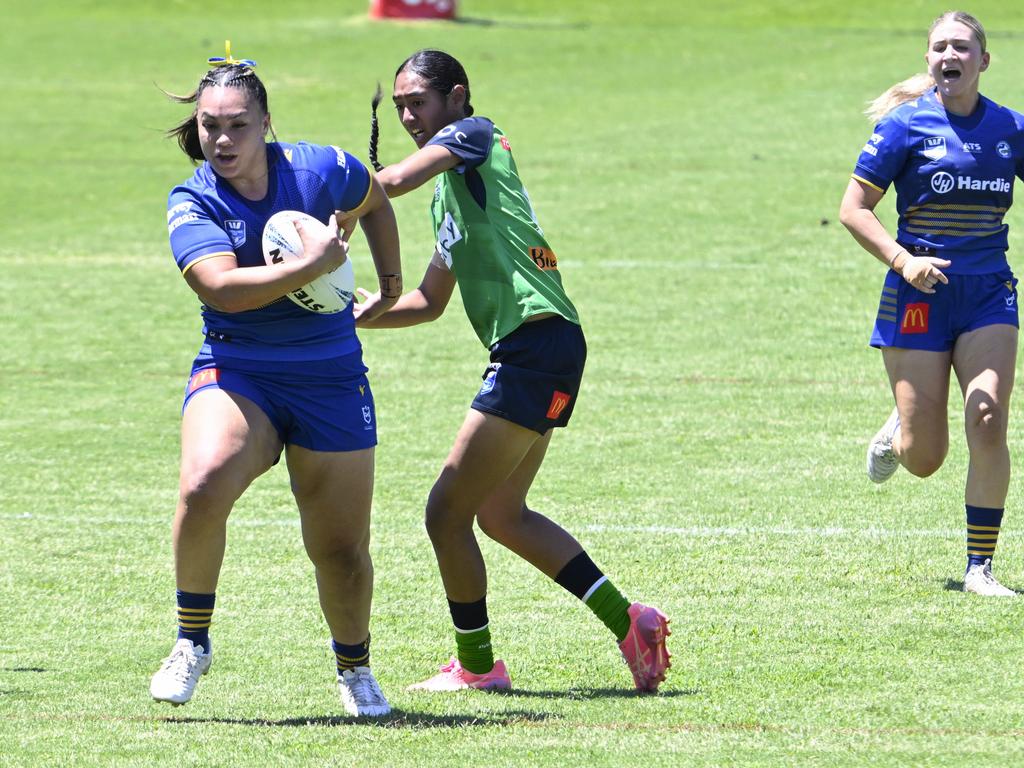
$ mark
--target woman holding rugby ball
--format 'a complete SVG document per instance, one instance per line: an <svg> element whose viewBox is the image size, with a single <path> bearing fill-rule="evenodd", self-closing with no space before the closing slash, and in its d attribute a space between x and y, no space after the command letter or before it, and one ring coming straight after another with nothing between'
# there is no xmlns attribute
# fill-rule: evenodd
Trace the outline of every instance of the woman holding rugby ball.
<svg viewBox="0 0 1024 768"><path fill-rule="evenodd" d="M927 72L893 86L873 103L869 113L878 124L861 153L841 205L840 218L861 246L888 267L871 341L882 353L896 408L868 446L867 471L872 482L885 482L901 465L920 478L939 470L949 447L947 405L951 370L955 373L963 395L969 465L966 482L967 562L963 590L987 596L1015 596L994 578L991 568L1011 474L1006 427L1014 379L1018 332L1017 282L1006 261L1007 229L1003 218L1012 201L1014 176L1024 178L1024 117L979 95L979 76L990 64L984 30L975 17L956 11L942 14L930 27L926 54ZM895 184L898 231L893 239L873 213L889 185Z"/></svg>
<svg viewBox="0 0 1024 768"><path fill-rule="evenodd" d="M216 58L194 92L175 100L196 105L192 113L169 132L199 169L169 194L167 218L171 249L186 282L201 300L205 337L191 371L183 404L180 490L173 531L178 613L178 641L150 684L153 698L178 705L189 701L198 679L212 664L209 629L225 547L226 522L233 505L254 479L276 464L283 449L307 552L314 565L321 607L332 635L339 688L347 713L358 716L379 716L391 711L369 667L369 620L374 572L368 550L376 432L373 400L365 374L351 306L333 314L314 313L286 296L338 267L346 260L347 244L339 239L334 211L344 211L361 223L380 278L381 292L359 311L368 319L390 307L401 293L399 239L392 208L384 192L358 160L337 147L265 141L271 122L265 87L254 71L255 61L234 59ZM267 220L282 210L315 218L296 222L305 257L267 266L260 242Z"/></svg>
<svg viewBox="0 0 1024 768"><path fill-rule="evenodd" d="M435 691L508 688L512 683L503 661L493 659L486 602L486 570L473 530L474 520L486 534L532 564L586 604L615 635L639 691L656 691L669 666L667 618L655 608L628 601L610 582L573 537L555 523L527 506L526 496L544 458L554 428L566 426L574 409L587 351L577 312L563 289L556 257L540 228L518 174L507 136L487 118L473 116L468 79L458 60L438 50L422 50L405 60L396 73L392 98L400 120L418 149L398 163L382 169L376 159L378 95L375 99L370 154L381 186L393 198L436 179L432 216L438 243L421 283L382 314L372 315L380 296L360 291L366 301L355 309L358 326L394 329L434 320L443 313L457 284L472 326L491 356L480 387L426 504L426 526L435 551L454 624L457 653L438 674L411 688Z"/></svg>

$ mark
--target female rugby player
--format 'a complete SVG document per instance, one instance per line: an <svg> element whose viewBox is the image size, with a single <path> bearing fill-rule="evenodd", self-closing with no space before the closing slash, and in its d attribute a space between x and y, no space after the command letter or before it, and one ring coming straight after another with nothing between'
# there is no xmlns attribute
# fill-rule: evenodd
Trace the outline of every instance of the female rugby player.
<svg viewBox="0 0 1024 768"><path fill-rule="evenodd" d="M508 137L487 118L473 115L468 78L459 62L442 51L422 50L403 62L396 74L392 98L400 120L418 149L400 162L382 169L376 161L376 99L369 157L379 172L376 178L391 198L436 180L432 214L437 246L419 287L401 297L386 313L371 317L356 308L357 324L372 328L395 328L431 321L442 315L457 284L472 327L491 355L482 383L426 504L426 527L435 551L454 624L457 653L437 674L412 689L437 690L509 688L510 677L503 661L493 659L487 610L485 565L473 531L474 519L488 536L519 555L585 603L615 635L639 691L656 691L670 664L666 648L667 618L655 608L627 601L569 533L526 505L526 496L544 458L554 428L566 426L575 406L587 351L576 310L563 289L556 256L540 228L518 174ZM378 296L362 292L372 309Z"/></svg>
<svg viewBox="0 0 1024 768"><path fill-rule="evenodd" d="M991 568L1010 478L1007 421L1014 378L1018 332L1017 281L1008 267L1006 212L1011 205L1014 176L1024 178L1024 117L979 95L979 77L991 63L983 28L974 16L954 10L937 18L929 29L925 59L928 72L895 85L875 100L869 113L878 123L861 153L841 204L840 218L860 245L888 268L870 344L881 349L896 407L867 450L867 472L873 482L885 482L901 464L914 475L927 478L942 465L949 443L947 409L950 372L955 373L963 396L969 467L966 480L967 566L962 589L987 596L1015 596L994 578ZM895 186L899 228L894 239L873 213L891 183Z"/></svg>
<svg viewBox="0 0 1024 768"><path fill-rule="evenodd" d="M350 306L338 314L318 314L294 304L285 295L336 268L347 259L347 243L340 241L334 211L346 211L361 223L383 287L376 304L360 308L367 319L391 306L400 293L401 270L397 227L389 199L358 159L336 147L265 141L271 122L266 89L254 71L254 61L231 59L230 50L202 78L195 92L175 100L196 105L192 113L170 132L190 159L202 164L188 180L172 189L167 203L170 247L186 282L201 300L204 338L186 387L183 409L180 491L173 529L178 611L178 641L150 684L153 698L178 704L189 701L197 681L213 662L209 629L225 547L226 522L233 505L254 479L275 464L284 450L307 553L314 564L321 607L332 634L339 688L347 713L377 717L391 711L369 667L369 626L373 573L368 547L376 430L373 401ZM296 224L304 246L304 258L265 266L260 239L267 219L283 209L304 212L323 223Z"/></svg>

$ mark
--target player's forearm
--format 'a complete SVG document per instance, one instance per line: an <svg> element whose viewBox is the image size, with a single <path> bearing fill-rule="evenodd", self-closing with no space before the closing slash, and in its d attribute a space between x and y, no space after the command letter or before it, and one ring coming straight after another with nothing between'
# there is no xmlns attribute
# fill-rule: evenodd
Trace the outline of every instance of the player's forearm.
<svg viewBox="0 0 1024 768"><path fill-rule="evenodd" d="M418 187L423 182L417 182L415 178L410 178L403 174L401 164L394 164L386 167L377 173L375 177L390 199L404 194Z"/></svg>
<svg viewBox="0 0 1024 768"><path fill-rule="evenodd" d="M385 328L402 328L433 321L443 313L444 307L438 308L436 304L431 304L423 293L418 288L402 295L396 303L384 313L375 318L364 326L372 329Z"/></svg>
<svg viewBox="0 0 1024 768"><path fill-rule="evenodd" d="M402 269L400 251L400 240L395 215L390 203L385 200L384 204L367 213L360 218L360 223L379 277L397 275L401 283Z"/></svg>
<svg viewBox="0 0 1024 768"><path fill-rule="evenodd" d="M865 208L856 208L840 210L840 220L861 247L887 266L891 266L892 261L902 249L877 218L873 211Z"/></svg>
<svg viewBox="0 0 1024 768"><path fill-rule="evenodd" d="M192 286L204 303L222 312L235 313L254 309L264 306L309 283L321 275L323 271L323 265L308 259L297 259L274 265L235 268L204 277L202 284Z"/></svg>

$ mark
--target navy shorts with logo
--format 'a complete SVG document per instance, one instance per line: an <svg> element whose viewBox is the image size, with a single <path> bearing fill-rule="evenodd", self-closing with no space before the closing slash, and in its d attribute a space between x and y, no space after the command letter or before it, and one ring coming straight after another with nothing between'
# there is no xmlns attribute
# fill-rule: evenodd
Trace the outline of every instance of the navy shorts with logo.
<svg viewBox="0 0 1024 768"><path fill-rule="evenodd" d="M377 442L374 403L359 351L337 358L297 362L252 360L200 354L195 360L185 391L183 410L195 394L212 386L243 396L252 401L267 415L283 444L292 444L315 451L355 451L375 446Z"/></svg>
<svg viewBox="0 0 1024 768"><path fill-rule="evenodd" d="M551 428L566 426L574 409L585 365L587 348L582 330L578 325L558 316L532 322L526 322L491 346L490 363L483 375L483 384L471 406L475 410L499 416L543 435Z"/></svg>
<svg viewBox="0 0 1024 768"><path fill-rule="evenodd" d="M893 347L934 351L950 351L960 335L988 325L1004 324L1019 327L1016 285L1017 280L1009 269L998 273L974 275L947 275L949 284L937 283L934 294L926 294L916 289L894 271L888 271L882 290L879 308L870 342L872 347Z"/></svg>

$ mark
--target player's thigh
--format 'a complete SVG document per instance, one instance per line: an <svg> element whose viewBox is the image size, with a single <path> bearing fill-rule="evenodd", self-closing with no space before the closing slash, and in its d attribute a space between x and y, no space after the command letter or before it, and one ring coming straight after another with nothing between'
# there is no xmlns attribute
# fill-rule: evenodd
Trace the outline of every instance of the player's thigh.
<svg viewBox="0 0 1024 768"><path fill-rule="evenodd" d="M194 394L185 407L182 419L181 483L183 492L196 492L237 498L254 479L272 466L280 454L281 444L276 430L263 410L248 398L226 390L212 387Z"/></svg>
<svg viewBox="0 0 1024 768"><path fill-rule="evenodd" d="M1011 325L1000 324L985 326L960 336L954 348L953 364L964 399L967 428L988 414L995 414L1003 431L1005 429L1010 397L1014 385L1018 338L1018 329Z"/></svg>
<svg viewBox="0 0 1024 768"><path fill-rule="evenodd" d="M952 352L919 350L887 347L882 350L885 365L900 416L902 437L905 443L923 441L925 445L937 440L944 446L948 441L948 402Z"/></svg>
<svg viewBox="0 0 1024 768"><path fill-rule="evenodd" d="M531 486L544 460L554 430L549 430L546 434L536 441L505 481L493 491L479 508L478 515L481 526L485 527L491 523L499 523L503 520L521 515Z"/></svg>
<svg viewBox="0 0 1024 768"><path fill-rule="evenodd" d="M292 444L287 447L287 461L292 488L300 513L303 537L307 550L314 559L318 552L329 552L341 549L364 549L368 547L371 509L374 484L375 449L371 447L352 451L316 451Z"/></svg>
<svg viewBox="0 0 1024 768"><path fill-rule="evenodd" d="M475 513L486 500L508 481L534 446L546 437L537 432L492 414L470 408L431 494L431 504L439 504L444 510ZM528 479L531 483L535 468Z"/></svg>
<svg viewBox="0 0 1024 768"><path fill-rule="evenodd" d="M981 389L1001 402L1008 402L1015 380L1015 370L1017 355L1018 329L1011 325L989 325L961 335L957 340L953 354L953 365L965 399L973 389Z"/></svg>

